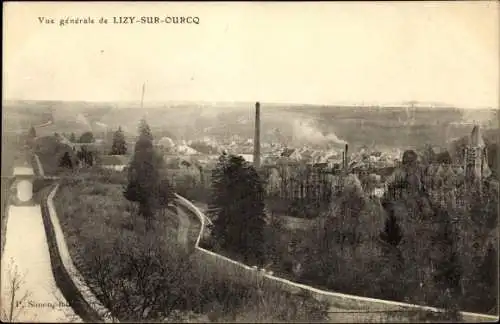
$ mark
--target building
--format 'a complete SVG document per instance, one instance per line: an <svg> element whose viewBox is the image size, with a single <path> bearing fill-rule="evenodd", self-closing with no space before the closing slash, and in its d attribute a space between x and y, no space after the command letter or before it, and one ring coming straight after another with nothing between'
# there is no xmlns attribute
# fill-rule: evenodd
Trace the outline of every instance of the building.
<svg viewBox="0 0 500 324"><path fill-rule="evenodd" d="M168 150L173 150L175 147L176 146L174 142L171 138L167 137L162 137L161 139L157 141L156 146L161 149Z"/></svg>
<svg viewBox="0 0 500 324"><path fill-rule="evenodd" d="M189 155L196 155L201 153L199 152L185 144L181 144L176 147L175 150L178 154Z"/></svg>
<svg viewBox="0 0 500 324"><path fill-rule="evenodd" d="M253 163L254 161L254 154L235 154L239 156L240 156L246 161L250 163Z"/></svg>
<svg viewBox="0 0 500 324"><path fill-rule="evenodd" d="M33 169L27 165L23 166L14 167L13 174L14 178L14 182L11 188L15 188L16 192L13 196L13 204L17 206L30 205L34 205L33 196L33 186L35 175Z"/></svg>
<svg viewBox="0 0 500 324"><path fill-rule="evenodd" d="M105 155L100 158L99 165L100 167L121 172L127 167L129 160L128 162L128 157L121 155Z"/></svg>
<svg viewBox="0 0 500 324"><path fill-rule="evenodd" d="M285 148L281 154L279 155L282 157L290 158L291 156L295 151L295 149Z"/></svg>
<svg viewBox="0 0 500 324"><path fill-rule="evenodd" d="M487 159L487 153L486 148L479 124L474 126L465 149L465 161L464 165L466 178L468 179L468 181L480 180L487 177L491 175L491 171L488 166Z"/></svg>

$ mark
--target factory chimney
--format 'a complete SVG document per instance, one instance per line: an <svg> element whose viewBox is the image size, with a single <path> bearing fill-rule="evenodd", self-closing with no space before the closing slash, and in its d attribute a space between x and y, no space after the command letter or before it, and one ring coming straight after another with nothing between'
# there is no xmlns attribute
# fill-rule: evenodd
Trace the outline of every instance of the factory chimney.
<svg viewBox="0 0 500 324"><path fill-rule="evenodd" d="M256 101L255 108L255 126L254 147L254 154L253 159L255 168L259 168L260 166L260 103Z"/></svg>
<svg viewBox="0 0 500 324"><path fill-rule="evenodd" d="M348 144L345 144L344 159L344 168L347 172L348 165L349 166L348 149Z"/></svg>

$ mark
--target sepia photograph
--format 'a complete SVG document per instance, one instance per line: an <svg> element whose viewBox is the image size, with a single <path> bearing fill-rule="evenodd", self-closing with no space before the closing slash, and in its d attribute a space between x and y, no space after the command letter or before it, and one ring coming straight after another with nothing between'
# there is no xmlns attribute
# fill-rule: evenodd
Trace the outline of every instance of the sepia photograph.
<svg viewBox="0 0 500 324"><path fill-rule="evenodd" d="M500 76L500 5L499 1L231 2L147 2L7 1L3 3L1 190L1 322L104 323L380 323L499 322L499 304Z"/></svg>

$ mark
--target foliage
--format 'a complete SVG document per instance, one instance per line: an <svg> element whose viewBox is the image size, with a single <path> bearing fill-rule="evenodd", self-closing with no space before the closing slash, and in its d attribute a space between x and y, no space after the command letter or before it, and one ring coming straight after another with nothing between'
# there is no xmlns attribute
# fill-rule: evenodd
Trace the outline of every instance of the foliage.
<svg viewBox="0 0 500 324"><path fill-rule="evenodd" d="M175 190L177 193L191 201L202 202L208 202L210 198L210 188L205 188L197 183L193 176L189 175L186 175L181 177L176 177L175 182Z"/></svg>
<svg viewBox="0 0 500 324"><path fill-rule="evenodd" d="M86 147L84 146L83 145L77 153L77 157L79 162L83 166L85 166L90 167L94 165L95 154Z"/></svg>
<svg viewBox="0 0 500 324"><path fill-rule="evenodd" d="M26 137L25 142L28 147L32 148L35 141L37 135L34 127L32 126L31 126Z"/></svg>
<svg viewBox="0 0 500 324"><path fill-rule="evenodd" d="M465 208L451 204L446 205L436 205L422 180L430 177L427 163L408 150L403 166L396 170L385 196L381 200L381 206L376 199L371 199L362 191L345 187L333 196L329 212L324 213L315 227L304 232L304 236L297 238L297 246L290 252L274 252L273 259L277 264L275 268L285 270L291 277L293 272L289 264L304 264L302 274L293 278L305 283L324 289L376 298L394 300L440 307L448 310L444 317L455 317L457 309L476 312L492 312L497 300L496 293L486 273L493 273L498 269L496 263L487 261L494 253L496 238L492 236L497 223L498 205L498 184L488 180L475 187L468 186L464 200ZM274 240L275 244L268 243L276 249L283 241L283 233L279 236L267 235L268 240ZM451 162L447 152L434 157L444 164ZM489 251L485 252L489 244Z"/></svg>
<svg viewBox="0 0 500 324"><path fill-rule="evenodd" d="M250 321L267 321L304 322L324 320L326 307L313 299L294 295L265 285L259 290L243 281L241 275L213 269L197 258L187 256L175 241L176 223L171 221L174 216L167 212L154 220L154 225L149 233L144 233L144 219L135 217L136 208L121 196L120 183L127 180L124 174L111 171L104 179L98 170L82 174L82 178L66 178L55 198L55 205L71 256L85 279L101 302L122 322L192 321L191 317L197 317L201 322Z"/></svg>
<svg viewBox="0 0 500 324"><path fill-rule="evenodd" d="M140 120L138 128L138 132L140 136L140 137L144 137L144 139L146 139L152 142L153 140L153 136L149 125L145 119L144 118ZM147 142L148 141L144 142L147 143Z"/></svg>
<svg viewBox="0 0 500 324"><path fill-rule="evenodd" d="M437 209L436 218L439 222L439 227L435 234L434 244L437 245L440 253L437 262L437 270L434 275L434 279L438 287L442 287L443 291L449 290L452 294L452 298L457 296L461 279L462 273L458 252L456 248L456 244L457 240L454 226L451 222L450 215L445 210Z"/></svg>
<svg viewBox="0 0 500 324"><path fill-rule="evenodd" d="M91 143L95 142L95 139L93 133L89 131L87 131L82 134L79 139L79 143Z"/></svg>
<svg viewBox="0 0 500 324"><path fill-rule="evenodd" d="M204 142L200 141L195 141L190 144L190 147L201 153L206 154L215 154L219 153L219 152L218 148L210 145Z"/></svg>
<svg viewBox="0 0 500 324"><path fill-rule="evenodd" d="M364 220L363 218L362 211L366 211L367 202L361 192L351 189L345 189L338 197L336 203L332 205L326 219L326 227L329 229L323 233L324 237L323 240L329 245L335 244L339 246L342 252L347 245L354 247L362 240L362 230L361 225Z"/></svg>
<svg viewBox="0 0 500 324"><path fill-rule="evenodd" d="M70 135L69 139L72 143L76 143L77 141L76 136L74 132L73 131Z"/></svg>
<svg viewBox="0 0 500 324"><path fill-rule="evenodd" d="M296 217L310 219L316 218L319 214L322 209L319 202L309 202L305 199L296 199L291 202L288 206L286 213L291 216Z"/></svg>
<svg viewBox="0 0 500 324"><path fill-rule="evenodd" d="M489 312L498 312L498 283L498 253L491 242L488 246L486 253L480 265L478 270L481 284L482 295L485 296L484 309Z"/></svg>
<svg viewBox="0 0 500 324"><path fill-rule="evenodd" d="M59 164L60 167L69 169L73 169L73 162L70 156L69 152L65 152L62 157Z"/></svg>
<svg viewBox="0 0 500 324"><path fill-rule="evenodd" d="M26 318L29 313L27 310L27 302L33 295L33 291L29 290L26 279L28 272L22 273L12 257L9 264L4 266L4 276L8 279L4 279L4 283L2 287L4 290L4 299L8 303L2 303L0 315L2 322L16 322Z"/></svg>
<svg viewBox="0 0 500 324"><path fill-rule="evenodd" d="M32 126L31 126L28 133L28 137L31 138L36 138L37 135L36 132L35 128Z"/></svg>
<svg viewBox="0 0 500 324"><path fill-rule="evenodd" d="M488 164L488 165L492 172L494 178L498 179L499 173L500 164L498 158L499 154L498 150L498 146L500 143L488 143L486 147L487 152Z"/></svg>
<svg viewBox="0 0 500 324"><path fill-rule="evenodd" d="M263 259L263 231L265 223L264 204L263 198L264 192L262 183L255 169L240 156L228 155L221 155L218 163L213 172L212 193L210 207L214 221L213 233L217 240L225 250L235 252L244 257L245 261L251 261L261 264Z"/></svg>
<svg viewBox="0 0 500 324"><path fill-rule="evenodd" d="M113 141L111 150L111 154L114 155L125 155L127 152L127 148L124 134L120 126L117 131L113 134Z"/></svg>
<svg viewBox="0 0 500 324"><path fill-rule="evenodd" d="M169 205L173 199L173 191L167 179L161 177L160 171L164 166L163 159L155 152L152 142L152 134L145 120L142 120L139 128L140 132L138 140L136 143L134 155L130 163L128 178L129 182L123 194L128 201L138 202L140 214L146 219L148 228L150 228L151 222L157 209L163 208Z"/></svg>
<svg viewBox="0 0 500 324"><path fill-rule="evenodd" d="M46 175L53 175L57 174L62 171L67 170L67 168L61 168L60 165L62 158L65 153L68 153L74 166L75 164L75 159L73 150L67 145L59 142L56 137L50 136L43 137L38 137L35 142L34 147L34 152L38 155Z"/></svg>
<svg viewBox="0 0 500 324"><path fill-rule="evenodd" d="M401 241L403 237L401 228L395 216L393 209L390 209L388 217L385 222L384 230L380 234L380 238L385 242L394 247L397 247Z"/></svg>

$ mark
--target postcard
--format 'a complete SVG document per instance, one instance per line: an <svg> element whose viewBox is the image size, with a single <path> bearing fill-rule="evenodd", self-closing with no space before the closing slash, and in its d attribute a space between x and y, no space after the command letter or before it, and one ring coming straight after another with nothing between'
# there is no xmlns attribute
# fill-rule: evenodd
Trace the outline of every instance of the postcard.
<svg viewBox="0 0 500 324"><path fill-rule="evenodd" d="M495 1L353 2L22 2L8 1L3 4L3 37L1 245L1 318L3 322L352 322L498 322L498 223L500 155L499 72L499 3Z"/></svg>

